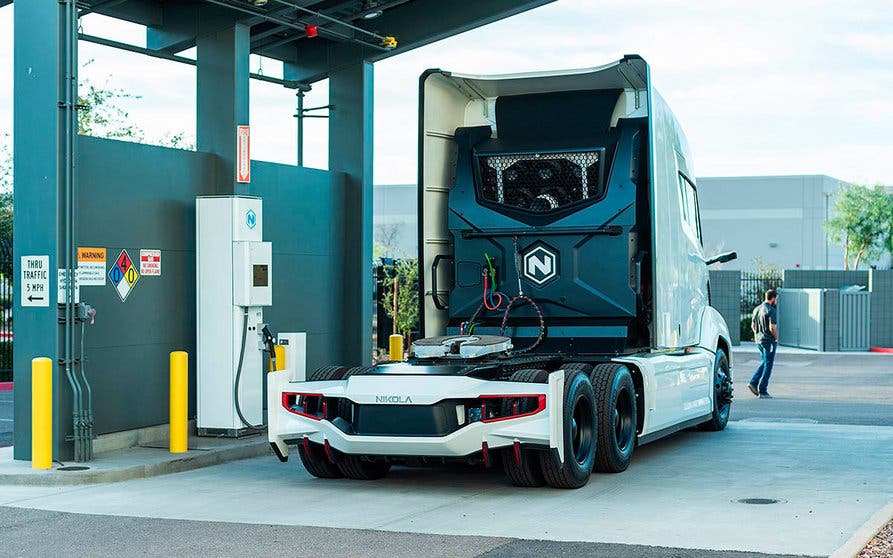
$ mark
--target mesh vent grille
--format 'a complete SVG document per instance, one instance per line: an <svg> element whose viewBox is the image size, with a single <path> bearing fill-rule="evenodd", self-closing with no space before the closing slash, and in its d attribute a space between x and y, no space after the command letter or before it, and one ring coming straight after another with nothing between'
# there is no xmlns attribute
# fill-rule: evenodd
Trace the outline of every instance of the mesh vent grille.
<svg viewBox="0 0 893 558"><path fill-rule="evenodd" d="M602 197L603 189L600 179L600 151L575 151L577 152L520 154L483 156L478 157L482 185L481 192L484 200L537 213L546 213L583 200Z"/></svg>

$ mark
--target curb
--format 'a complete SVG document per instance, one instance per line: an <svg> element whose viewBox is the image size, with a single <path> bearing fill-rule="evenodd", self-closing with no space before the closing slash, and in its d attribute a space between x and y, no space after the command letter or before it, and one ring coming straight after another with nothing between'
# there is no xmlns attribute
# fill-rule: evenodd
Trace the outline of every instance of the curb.
<svg viewBox="0 0 893 558"><path fill-rule="evenodd" d="M831 554L828 558L853 558L857 556L867 543L873 539L878 533L893 517L893 502L890 502L875 514L865 523L840 547Z"/></svg>
<svg viewBox="0 0 893 558"><path fill-rule="evenodd" d="M63 486L118 482L175 473L216 465L227 462L257 457L271 454L269 442L264 440L236 447L207 451L194 451L193 454L161 462L108 470L66 471L53 471L46 474L22 473L0 474L0 485L37 486Z"/></svg>

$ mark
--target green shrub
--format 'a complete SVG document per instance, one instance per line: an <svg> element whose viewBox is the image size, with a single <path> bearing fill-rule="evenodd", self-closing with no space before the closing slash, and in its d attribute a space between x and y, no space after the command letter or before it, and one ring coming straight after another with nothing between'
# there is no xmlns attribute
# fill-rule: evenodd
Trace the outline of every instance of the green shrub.
<svg viewBox="0 0 893 558"><path fill-rule="evenodd" d="M740 320L740 341L753 341L754 337L753 333L751 329L751 317L745 317Z"/></svg>

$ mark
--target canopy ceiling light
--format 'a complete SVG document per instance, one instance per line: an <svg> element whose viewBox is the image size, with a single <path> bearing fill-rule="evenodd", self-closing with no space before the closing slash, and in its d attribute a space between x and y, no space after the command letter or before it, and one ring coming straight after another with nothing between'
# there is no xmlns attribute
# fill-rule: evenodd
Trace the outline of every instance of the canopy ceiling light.
<svg viewBox="0 0 893 558"><path fill-rule="evenodd" d="M364 0L362 7L362 18L368 20L374 19L382 15L383 11L377 8L379 4L377 0Z"/></svg>

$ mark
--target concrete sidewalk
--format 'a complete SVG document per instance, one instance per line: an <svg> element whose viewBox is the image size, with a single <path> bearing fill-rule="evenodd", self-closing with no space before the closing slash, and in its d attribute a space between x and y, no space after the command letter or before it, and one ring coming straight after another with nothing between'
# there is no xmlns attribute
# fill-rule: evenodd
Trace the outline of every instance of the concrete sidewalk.
<svg viewBox="0 0 893 558"><path fill-rule="evenodd" d="M188 452L174 455L168 451L168 442L164 439L132 447L94 454L94 460L87 463L63 463L55 460L53 470L32 470L30 461L13 460L13 447L0 448L0 485L40 485L47 486L109 483L180 472L236 460L272 454L265 433L238 439L189 437Z"/></svg>

